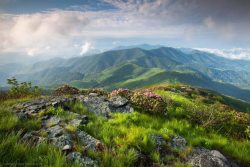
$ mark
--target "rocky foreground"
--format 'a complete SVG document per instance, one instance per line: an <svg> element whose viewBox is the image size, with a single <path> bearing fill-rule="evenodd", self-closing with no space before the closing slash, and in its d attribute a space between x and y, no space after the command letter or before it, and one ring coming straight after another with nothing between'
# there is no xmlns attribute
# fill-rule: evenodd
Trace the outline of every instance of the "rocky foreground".
<svg viewBox="0 0 250 167"><path fill-rule="evenodd" d="M125 113L135 112L128 99L120 96L115 96L109 97L105 95L100 95L97 93L90 93L87 95L52 96L32 100L16 105L15 108L16 113L20 119L37 119L38 117L42 117L42 128L37 131L33 131L22 134L22 139L35 145L39 145L43 142L48 142L54 145L66 154L68 161L76 161L85 166L98 166L98 161L88 157L83 153L75 152L75 143L82 145L86 151L89 150L96 151L94 150L102 151L106 144L95 138L77 127L89 123L88 115L71 112L70 104L78 102L78 103L82 103L87 107L88 111L107 118L108 120L111 114L116 112ZM217 150L210 150L203 148L195 148L190 152L188 160L182 162L193 166L216 167L224 167L237 166L236 164L229 160ZM163 150L166 145L170 146L172 149L181 150L185 149L188 145L187 141L182 136L175 136L170 139L172 140L167 141L161 136L153 133L150 137L152 138L161 154L168 154ZM70 116L70 119L60 117L56 114L49 112L45 112L52 107L56 108L61 107L67 111L67 115ZM144 155L138 151L138 157L141 161L145 160L145 155ZM68 126L75 128L76 130L72 132L67 129Z"/></svg>

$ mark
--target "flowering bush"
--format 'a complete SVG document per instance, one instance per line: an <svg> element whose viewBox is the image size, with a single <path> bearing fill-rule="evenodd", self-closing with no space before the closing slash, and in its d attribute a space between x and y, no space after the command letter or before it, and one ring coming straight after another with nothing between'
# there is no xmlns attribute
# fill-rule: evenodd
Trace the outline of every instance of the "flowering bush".
<svg viewBox="0 0 250 167"><path fill-rule="evenodd" d="M124 88L120 88L117 90L113 90L110 94L109 96L117 96L117 95L127 98L129 101L133 93L131 90Z"/></svg>
<svg viewBox="0 0 250 167"><path fill-rule="evenodd" d="M150 112L155 113L162 113L164 112L166 108L166 104L162 98L151 91L147 90L148 91L132 91L128 89L122 88L118 88L120 89L114 90L112 91L109 96L116 96L118 95L127 98L130 102L133 105L137 108L141 110Z"/></svg>
<svg viewBox="0 0 250 167"><path fill-rule="evenodd" d="M143 92L137 91L139 92L136 92L132 95L130 100L132 104L139 108L140 109L144 111L147 111L153 113L162 113L164 112L166 108L166 104L161 97L157 95L150 91Z"/></svg>

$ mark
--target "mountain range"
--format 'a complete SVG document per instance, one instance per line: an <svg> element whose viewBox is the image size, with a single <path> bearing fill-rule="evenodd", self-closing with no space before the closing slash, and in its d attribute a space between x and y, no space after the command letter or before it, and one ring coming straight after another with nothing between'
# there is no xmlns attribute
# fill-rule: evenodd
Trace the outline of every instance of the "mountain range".
<svg viewBox="0 0 250 167"><path fill-rule="evenodd" d="M75 86L79 88L87 88L102 87L109 90L120 87L135 88L165 82L179 82L208 89L214 90L220 93L245 100L250 101L250 90L242 89L250 86L250 61L244 60L234 60L218 56L214 54L202 51L191 49L181 49L166 47L145 45L129 47L121 47L108 51L90 56L76 57L68 59L54 58L49 60L36 62L30 65L14 64L10 64L0 65L0 82L3 86L7 77L15 76L19 80L26 81L30 81L41 86L51 87L67 83Z"/></svg>

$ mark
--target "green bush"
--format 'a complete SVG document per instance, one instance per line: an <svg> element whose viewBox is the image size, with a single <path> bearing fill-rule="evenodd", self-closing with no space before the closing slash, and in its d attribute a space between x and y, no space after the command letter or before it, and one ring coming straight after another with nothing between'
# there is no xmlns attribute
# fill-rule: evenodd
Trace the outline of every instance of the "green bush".
<svg viewBox="0 0 250 167"><path fill-rule="evenodd" d="M200 99L191 100L180 95L171 92L163 91L155 91L165 99L171 98L173 104L168 104L169 110L169 116L172 116L176 118L185 118L189 120L194 124L202 126L202 127L218 131L219 132L224 135L236 138L247 138L246 130L250 123L250 114L246 113L240 112L235 111L227 106L218 102L211 104L206 104L198 100Z"/></svg>
<svg viewBox="0 0 250 167"><path fill-rule="evenodd" d="M163 99L159 96L149 91L144 92L138 91L131 96L131 103L139 109L143 111L146 111L152 113L164 113L166 110L166 104Z"/></svg>
<svg viewBox="0 0 250 167"><path fill-rule="evenodd" d="M7 80L8 85L10 85L10 88L8 92L8 98L20 98L30 96L39 96L41 93L41 89L37 86L32 87L32 84L29 82L23 82L19 83L15 77L8 79Z"/></svg>

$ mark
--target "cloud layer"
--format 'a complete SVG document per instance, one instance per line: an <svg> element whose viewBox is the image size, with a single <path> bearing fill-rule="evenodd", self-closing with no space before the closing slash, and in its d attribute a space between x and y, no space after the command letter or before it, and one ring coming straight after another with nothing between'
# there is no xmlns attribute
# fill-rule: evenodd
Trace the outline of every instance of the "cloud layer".
<svg viewBox="0 0 250 167"><path fill-rule="evenodd" d="M69 6L66 10L56 9L28 14L14 14L0 13L0 53L9 52L18 52L33 56L58 56L67 57L80 55L87 52L91 46L96 45L102 49L108 46L112 48L114 43L121 43L125 40L134 43L144 40L147 43L156 42L167 45L172 43L179 46L186 47L244 47L249 46L250 42L249 32L250 22L250 1L244 0L209 0L128 0L106 0L101 3L108 4L114 8L100 8L97 3L98 10L86 10L86 4L84 10L79 6Z"/></svg>

